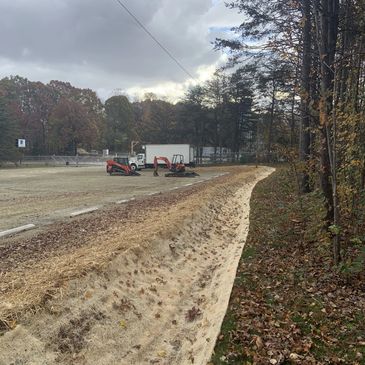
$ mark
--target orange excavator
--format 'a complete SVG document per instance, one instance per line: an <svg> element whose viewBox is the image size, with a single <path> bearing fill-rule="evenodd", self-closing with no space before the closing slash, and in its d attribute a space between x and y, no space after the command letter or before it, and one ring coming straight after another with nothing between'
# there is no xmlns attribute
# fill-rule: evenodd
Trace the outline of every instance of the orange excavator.
<svg viewBox="0 0 365 365"><path fill-rule="evenodd" d="M192 177L199 176L196 172L192 171L186 171L186 168L184 162L184 156L180 154L175 154L174 156L173 154L172 162L170 162L168 158L164 157L159 157L155 156L154 159L154 176L159 176L158 173L158 167L159 167L158 163L159 161L163 161L166 165L170 172L165 174L165 177Z"/></svg>
<svg viewBox="0 0 365 365"><path fill-rule="evenodd" d="M116 157L112 160L107 160L106 163L107 163L106 170L111 176L114 173L124 176L140 176L140 174L130 167L129 163L129 159L125 157Z"/></svg>

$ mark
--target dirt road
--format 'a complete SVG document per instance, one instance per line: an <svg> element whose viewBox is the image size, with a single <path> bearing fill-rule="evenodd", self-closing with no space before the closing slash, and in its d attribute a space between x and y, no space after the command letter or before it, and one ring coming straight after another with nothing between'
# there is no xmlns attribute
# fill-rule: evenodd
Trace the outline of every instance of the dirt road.
<svg viewBox="0 0 365 365"><path fill-rule="evenodd" d="M0 339L0 364L108 364L205 364L209 359L226 309L238 262L248 230L249 198L256 182L272 172L270 168L234 168L229 176L221 177L207 183L192 186L180 191L175 191L130 202L126 206L107 209L68 223L56 223L48 231L31 238L0 247L0 256L2 260L0 288L0 317L9 330Z"/></svg>

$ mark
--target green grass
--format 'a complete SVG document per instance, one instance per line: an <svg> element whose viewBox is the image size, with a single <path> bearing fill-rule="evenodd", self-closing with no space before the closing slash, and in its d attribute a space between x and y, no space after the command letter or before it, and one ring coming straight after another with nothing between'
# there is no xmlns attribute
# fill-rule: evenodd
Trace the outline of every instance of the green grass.
<svg viewBox="0 0 365 365"><path fill-rule="evenodd" d="M236 365L241 365L251 361L252 359L246 356L241 353L239 344L235 345L231 340L231 333L236 327L236 321L232 312L228 310L221 328L221 332L215 348L214 353L211 360L212 363L218 365L225 365L229 364ZM234 357L228 357L225 355L229 352L234 353Z"/></svg>

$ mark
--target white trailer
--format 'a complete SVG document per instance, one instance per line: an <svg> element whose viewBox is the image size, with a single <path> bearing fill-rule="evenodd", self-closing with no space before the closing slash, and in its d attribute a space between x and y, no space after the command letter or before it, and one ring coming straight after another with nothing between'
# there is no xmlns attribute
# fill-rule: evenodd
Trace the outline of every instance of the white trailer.
<svg viewBox="0 0 365 365"><path fill-rule="evenodd" d="M144 146L145 150L145 163L146 167L153 167L154 157L166 157L170 161L172 161L172 157L176 154L183 155L185 165L194 166L194 148L188 144L149 144ZM159 164L163 164L160 161Z"/></svg>

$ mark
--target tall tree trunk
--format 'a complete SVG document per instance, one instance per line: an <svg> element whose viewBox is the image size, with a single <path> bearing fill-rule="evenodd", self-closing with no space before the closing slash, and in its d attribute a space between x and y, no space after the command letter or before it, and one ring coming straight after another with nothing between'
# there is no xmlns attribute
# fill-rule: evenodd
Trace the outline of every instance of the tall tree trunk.
<svg viewBox="0 0 365 365"><path fill-rule="evenodd" d="M321 187L325 200L325 206L326 212L325 221L327 228L331 224L333 217L333 209L332 192L332 188L330 180L331 174L330 162L328 144L328 138L326 132L326 127L322 125L323 121L321 119L320 136L320 161L321 165L320 176Z"/></svg>
<svg viewBox="0 0 365 365"><path fill-rule="evenodd" d="M275 114L276 93L276 80L274 79L272 80L273 86L272 93L272 97L270 109L270 113L269 128L268 132L267 149L267 158L268 162L272 162L272 150L271 152L272 147L272 143L273 129Z"/></svg>
<svg viewBox="0 0 365 365"><path fill-rule="evenodd" d="M316 3L316 13L317 17L316 22L321 66L320 67L321 76L320 93L320 103L319 107L320 115L321 147L321 182L322 188L326 201L327 214L326 215L327 225L338 222L337 191L336 171L335 150L331 149L332 142L332 138L330 122L330 116L333 110L334 90L334 82L335 74L334 63L336 51L336 45L338 30L338 22L339 0L321 0L320 4ZM335 239L333 249L333 255L334 263L337 264L340 260L340 254L339 239Z"/></svg>
<svg viewBox="0 0 365 365"><path fill-rule="evenodd" d="M235 126L234 145L234 157L233 157L235 162L238 162L239 160L240 151L242 143L244 143L242 126L244 114L243 112L245 109L244 105L244 101L242 98L238 98L237 109L237 114Z"/></svg>
<svg viewBox="0 0 365 365"><path fill-rule="evenodd" d="M291 101L290 120L290 147L293 148L294 148L295 142L295 109L296 99L297 93L296 95L295 90L292 95Z"/></svg>
<svg viewBox="0 0 365 365"><path fill-rule="evenodd" d="M303 16L304 20L303 35L303 46L302 71L301 110L300 139L300 159L304 164L305 168L300 177L300 188L302 193L308 193L310 190L308 168L307 164L310 157L310 114L309 110L310 92L311 87L310 82L311 56L311 0L303 0Z"/></svg>

